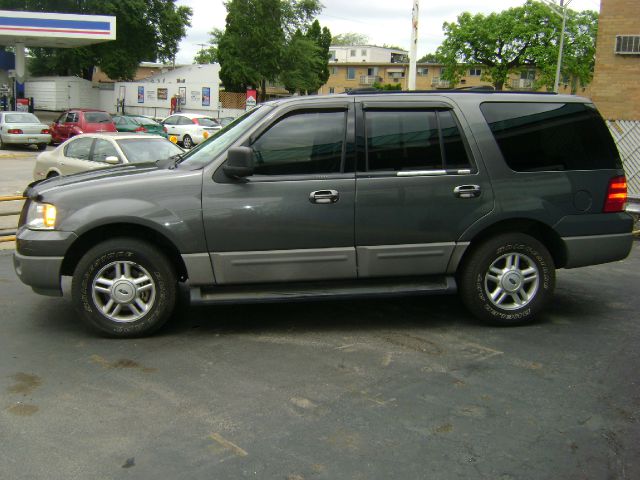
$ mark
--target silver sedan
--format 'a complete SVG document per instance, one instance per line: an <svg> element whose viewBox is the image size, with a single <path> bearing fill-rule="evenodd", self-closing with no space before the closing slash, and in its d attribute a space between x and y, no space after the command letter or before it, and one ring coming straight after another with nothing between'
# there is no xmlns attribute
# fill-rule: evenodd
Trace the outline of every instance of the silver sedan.
<svg viewBox="0 0 640 480"><path fill-rule="evenodd" d="M157 135L124 133L96 133L76 135L53 150L44 152L38 155L33 175L35 181L60 175L66 175L128 163L150 163L164 160L184 154L184 150L165 138Z"/></svg>
<svg viewBox="0 0 640 480"><path fill-rule="evenodd" d="M51 140L51 134L48 126L43 124L33 113L8 111L9 112L0 112L0 149L9 144L14 145L37 145L39 150L44 150Z"/></svg>

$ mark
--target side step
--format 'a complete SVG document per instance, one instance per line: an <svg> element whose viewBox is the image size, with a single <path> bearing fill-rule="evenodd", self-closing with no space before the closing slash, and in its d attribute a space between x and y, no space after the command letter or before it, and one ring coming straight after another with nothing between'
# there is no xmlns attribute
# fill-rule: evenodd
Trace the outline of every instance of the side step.
<svg viewBox="0 0 640 480"><path fill-rule="evenodd" d="M406 280L390 279L374 279L346 281L284 283L190 287L190 293L191 305L241 303L254 303L285 302L373 297L386 297L410 295L423 295L449 293L454 293L458 290L454 277L450 276L440 276L436 277L412 277Z"/></svg>

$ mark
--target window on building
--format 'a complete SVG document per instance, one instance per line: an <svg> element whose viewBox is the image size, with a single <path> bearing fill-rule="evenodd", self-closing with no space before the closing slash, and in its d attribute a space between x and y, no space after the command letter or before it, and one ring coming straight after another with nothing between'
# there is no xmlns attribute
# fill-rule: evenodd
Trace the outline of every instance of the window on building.
<svg viewBox="0 0 640 480"><path fill-rule="evenodd" d="M329 87L329 94L334 94L335 92L335 88L333 87Z"/></svg>
<svg viewBox="0 0 640 480"><path fill-rule="evenodd" d="M379 71L378 67L367 68L367 75L370 76L377 76Z"/></svg>
<svg viewBox="0 0 640 480"><path fill-rule="evenodd" d="M329 60L331 61L335 61L337 57L336 56L336 51L334 50L330 50L329 53Z"/></svg>
<svg viewBox="0 0 640 480"><path fill-rule="evenodd" d="M341 168L343 146L346 128L346 111L328 111L295 113L282 119L258 138L252 145L255 156L255 175L295 175L332 173L339 172Z"/></svg>
<svg viewBox="0 0 640 480"><path fill-rule="evenodd" d="M481 72L482 73L480 68L470 68L469 71L469 76L481 76Z"/></svg>
<svg viewBox="0 0 640 480"><path fill-rule="evenodd" d="M347 78L348 80L352 80L355 79L356 73L356 69L353 67L348 67L347 70Z"/></svg>
<svg viewBox="0 0 640 480"><path fill-rule="evenodd" d="M358 52L354 49L350 50L350 55L351 57L355 57L357 53Z"/></svg>
<svg viewBox="0 0 640 480"><path fill-rule="evenodd" d="M419 67L417 70L417 74L420 76L427 76L429 71L428 67Z"/></svg>
<svg viewBox="0 0 640 480"><path fill-rule="evenodd" d="M616 35L616 41L615 54L633 54L640 55L640 35Z"/></svg>
<svg viewBox="0 0 640 480"><path fill-rule="evenodd" d="M338 73L338 67L334 66L333 66L331 70L331 74L333 75L337 75Z"/></svg>
<svg viewBox="0 0 640 480"><path fill-rule="evenodd" d="M522 172L577 170L612 169L621 168L621 163L611 136L604 122L593 105L587 105L580 103L522 103L518 102L500 103L489 102L481 104L481 110L498 144L506 163L512 170Z"/></svg>
<svg viewBox="0 0 640 480"><path fill-rule="evenodd" d="M366 56L367 55L367 51L368 50L365 49L361 50L361 54L362 56Z"/></svg>

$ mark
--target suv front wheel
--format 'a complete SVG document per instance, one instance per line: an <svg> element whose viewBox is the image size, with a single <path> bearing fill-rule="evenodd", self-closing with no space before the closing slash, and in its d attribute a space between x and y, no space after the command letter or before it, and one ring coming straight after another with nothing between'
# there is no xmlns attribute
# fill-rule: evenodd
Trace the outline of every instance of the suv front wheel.
<svg viewBox="0 0 640 480"><path fill-rule="evenodd" d="M552 257L544 245L529 235L517 233L497 235L485 241L470 253L470 257L465 263L458 280L461 297L468 309L479 318L487 323L501 326L520 325L530 322L551 298L555 284L555 267Z"/></svg>
<svg viewBox="0 0 640 480"><path fill-rule="evenodd" d="M92 327L112 337L136 337L151 334L161 327L170 317L176 302L177 279L172 266L163 253L152 245L134 238L117 238L100 243L91 249L82 257L75 270L72 283L72 299L83 319Z"/></svg>

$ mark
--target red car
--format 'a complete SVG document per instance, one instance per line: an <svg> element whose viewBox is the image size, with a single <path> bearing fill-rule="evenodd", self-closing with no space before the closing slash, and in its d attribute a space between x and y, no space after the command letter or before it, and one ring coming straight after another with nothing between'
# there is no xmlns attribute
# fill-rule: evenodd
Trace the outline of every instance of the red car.
<svg viewBox="0 0 640 480"><path fill-rule="evenodd" d="M109 132L117 132L116 128L112 118L108 113L100 110L86 109L71 109L64 112L51 126L52 143L61 143L76 135L84 133Z"/></svg>

